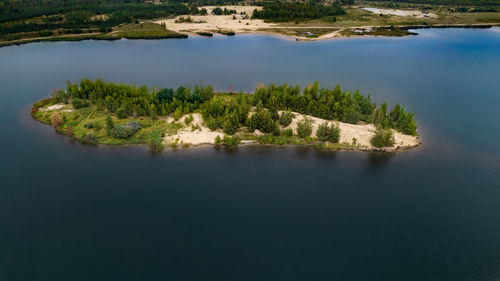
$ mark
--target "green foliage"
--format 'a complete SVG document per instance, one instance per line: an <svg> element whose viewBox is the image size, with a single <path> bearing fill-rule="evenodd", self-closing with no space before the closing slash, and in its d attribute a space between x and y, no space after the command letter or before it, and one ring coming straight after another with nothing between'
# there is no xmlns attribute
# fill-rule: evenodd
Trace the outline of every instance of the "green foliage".
<svg viewBox="0 0 500 281"><path fill-rule="evenodd" d="M226 145L231 147L232 146L236 146L238 145L240 141L239 138L235 137L227 136L229 135L224 135L222 142Z"/></svg>
<svg viewBox="0 0 500 281"><path fill-rule="evenodd" d="M141 129L141 124L137 122L133 121L132 121L125 124L120 124L115 126L113 132L113 137L122 139L126 139L130 137L136 133L137 131Z"/></svg>
<svg viewBox="0 0 500 281"><path fill-rule="evenodd" d="M107 115L106 118L106 132L108 136L111 136L113 132L114 126L114 124L110 115Z"/></svg>
<svg viewBox="0 0 500 281"><path fill-rule="evenodd" d="M282 126L287 127L292 121L294 117L293 113L289 110L285 111L283 111L279 119L279 122Z"/></svg>
<svg viewBox="0 0 500 281"><path fill-rule="evenodd" d="M128 117L128 113L127 115L125 108L121 107L116 110L116 114L118 118L123 119Z"/></svg>
<svg viewBox="0 0 500 281"><path fill-rule="evenodd" d="M317 129L316 135L319 140L323 142L327 142L326 141L334 143L338 143L340 138L340 129L337 125L336 127L333 123L330 127L327 121L318 126L318 131Z"/></svg>
<svg viewBox="0 0 500 281"><path fill-rule="evenodd" d="M389 129L385 129L381 127L378 127L373 137L371 138L370 143L374 146L379 148L384 147L389 147L393 146L395 142L393 134L391 130Z"/></svg>
<svg viewBox="0 0 500 281"><path fill-rule="evenodd" d="M276 124L271 115L269 111L257 108L256 112L249 118L247 124L250 131L257 129L265 133L269 133L273 132L276 126Z"/></svg>
<svg viewBox="0 0 500 281"><path fill-rule="evenodd" d="M84 107L88 107L90 104L91 103L87 100L83 100L78 98L74 98L73 100L72 98L72 105L75 109L79 109Z"/></svg>
<svg viewBox="0 0 500 281"><path fill-rule="evenodd" d="M82 143L92 145L96 145L98 144L98 140L97 139L94 135L95 134L90 133L89 134L82 136L81 141Z"/></svg>
<svg viewBox="0 0 500 281"><path fill-rule="evenodd" d="M337 4L325 5L317 3L314 0L307 3L303 2L277 2L269 2L265 3L262 10L254 10L252 18L263 19L267 21L280 22L298 21L314 19L325 17L345 14L344 10Z"/></svg>
<svg viewBox="0 0 500 281"><path fill-rule="evenodd" d="M310 136L312 132L312 128L310 119L305 116L304 117L304 118L297 123L297 134L300 138L304 138Z"/></svg>
<svg viewBox="0 0 500 281"><path fill-rule="evenodd" d="M234 112L231 112L225 122L224 128L223 129L224 133L230 135L234 134L238 130L239 124L239 118L236 112L232 111Z"/></svg>
<svg viewBox="0 0 500 281"><path fill-rule="evenodd" d="M191 115L187 116L184 118L184 122L187 126L188 125L193 121L193 116Z"/></svg>
<svg viewBox="0 0 500 281"><path fill-rule="evenodd" d="M327 89L320 89L317 82L303 89L302 94L299 86L293 87L286 84L279 86L272 84L266 87L259 87L252 96L251 100L251 104L255 105L262 104L262 107L271 108L276 108L280 110L290 110L324 119L330 120L334 119L349 123L355 124L361 121L368 122L388 128L393 128L407 134L416 135L417 127L412 114L404 112L404 108L396 106L395 111L400 112L393 117L388 113L387 106L384 102L379 108L371 100L370 96L363 96L357 90L353 94L341 90L340 86L336 86L333 90ZM280 125L283 116L280 116ZM284 121L282 125L287 124Z"/></svg>
<svg viewBox="0 0 500 281"><path fill-rule="evenodd" d="M282 135L288 137L294 136L293 135L293 130L290 128L286 129L285 128L282 132Z"/></svg>
<svg viewBox="0 0 500 281"><path fill-rule="evenodd" d="M218 134L215 139L214 144L215 146L220 145L220 144L222 141L222 140Z"/></svg>

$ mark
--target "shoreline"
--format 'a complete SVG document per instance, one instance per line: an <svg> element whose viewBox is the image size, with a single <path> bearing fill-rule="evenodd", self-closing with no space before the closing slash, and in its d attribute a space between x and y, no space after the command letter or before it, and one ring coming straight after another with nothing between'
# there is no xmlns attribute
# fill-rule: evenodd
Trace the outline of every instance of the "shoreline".
<svg viewBox="0 0 500 281"><path fill-rule="evenodd" d="M82 138L73 133L69 134L63 127L55 127L51 122L46 120L47 116L52 116L56 113L62 116L73 113L80 114L78 110L69 105L60 103L54 104L50 98L34 103L31 110L31 116L37 121L43 124L54 128L56 132L80 143L95 146L149 146L153 152L160 153L165 147L169 150L179 150L192 148L219 147L235 148L239 146L278 146L301 147L317 150L337 151L382 152L391 153L408 151L419 147L422 143L419 136L406 135L392 129L395 140L393 145L389 147L375 147L369 143L376 130L374 124L364 123L352 124L329 120L293 112L295 116L289 126L283 127L292 130L297 130L297 124L305 118L310 119L312 126L312 135L316 135L319 124L327 122L330 126L335 125L340 128L340 138L337 143L323 142L315 138L311 138L303 140L293 136L280 143L268 141L273 135L264 134L257 130L253 133L238 132L232 136L228 136L220 130L211 130L205 126L205 122L199 113L193 113L184 115L177 120L171 117L157 119L158 122L178 126L175 131L164 136L158 151L158 146L154 148L148 143L131 141L113 142L109 143L103 142L87 142ZM226 137L230 138L230 143L226 142ZM188 117L193 121L186 123ZM145 119L136 119L140 122ZM191 129L196 126L197 130Z"/></svg>
<svg viewBox="0 0 500 281"><path fill-rule="evenodd" d="M110 37L97 34L88 34L60 37L54 37L27 39L23 39L14 41L8 41L0 42L0 48L11 46L18 46L32 43L53 42L76 42L89 40L102 41L115 41L124 39L129 40L153 40L176 39L189 39L190 36L197 37L208 37L195 33L197 32L185 32L175 36L169 35L165 36L151 37L147 36L130 38L124 37ZM413 35L420 35L411 33L404 35L395 36L387 35L342 35L335 32L329 33L313 38L299 37L271 31L259 30L248 30L241 32L237 32L233 35L226 35L220 34L220 36L234 36L239 34L260 35L267 35L277 37L289 41L303 42L328 40L337 39L362 38L389 37L405 37ZM500 23L494 23L490 24L453 24L431 25L411 25L393 26L406 31L411 30L440 28L444 29L453 28L480 29L489 29L495 27L500 27ZM379 26L360 26L356 27L347 27L352 29L365 28L373 28ZM334 36L329 36L333 33L334 33Z"/></svg>

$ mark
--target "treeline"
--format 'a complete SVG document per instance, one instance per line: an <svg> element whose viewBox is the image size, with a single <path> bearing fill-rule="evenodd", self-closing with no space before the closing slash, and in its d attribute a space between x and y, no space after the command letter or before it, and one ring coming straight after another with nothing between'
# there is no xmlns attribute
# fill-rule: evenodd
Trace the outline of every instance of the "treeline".
<svg viewBox="0 0 500 281"><path fill-rule="evenodd" d="M173 113L176 116L180 117L184 114L190 113L199 108L202 103L212 99L213 95L213 91L211 86L205 87L196 86L192 89L183 87L179 87L175 90L170 88L158 89L149 89L145 86L137 87L134 85L129 85L110 83L106 83L99 79L92 81L88 79L82 79L79 85L68 82L67 89L58 91L53 94L53 98L59 102L71 102L75 108L79 108L88 106L92 104L97 106L101 110L105 109L115 114L120 118L125 118L129 116L149 116L155 119L157 115L166 116Z"/></svg>
<svg viewBox="0 0 500 281"><path fill-rule="evenodd" d="M189 14L191 10L185 5L179 3L155 5L150 3L143 3L120 1L88 1L72 0L66 1L60 6L54 5L60 1L40 1L46 5L33 5L21 6L17 1L15 6L11 4L0 6L0 35L13 33L45 30L68 29L99 28L104 30L122 23L128 23L138 19L150 19L162 17L168 17L174 15ZM105 13L106 17L102 19L91 19L96 15L104 15ZM37 21L32 18L43 15L47 16ZM29 4L33 1L21 1ZM65 14L61 17L59 14Z"/></svg>
<svg viewBox="0 0 500 281"><path fill-rule="evenodd" d="M309 2L277 2L265 3L262 10L255 10L253 13L252 18L261 19L268 21L279 22L298 21L322 18L325 17L345 14L345 11L337 4L324 5L311 1Z"/></svg>
<svg viewBox="0 0 500 281"><path fill-rule="evenodd" d="M291 87L286 84L279 86L272 84L267 87L262 86L257 88L254 94L232 94L232 98L228 100L223 97L214 96L212 86L204 87L196 86L192 89L179 86L176 90L170 88L158 89L111 83L106 83L99 79L92 81L84 78L79 85L68 82L67 89L54 92L53 97L57 102L71 102L75 108L87 107L92 104L97 106L99 110L107 110L115 114L120 118L125 118L129 116L147 116L152 117L172 115L177 119L198 109L200 110L207 126L213 130L220 128L227 134L232 134L242 126L248 127L250 132L256 129L266 133L274 133L278 128L277 123L286 126L291 122L292 116L290 110L329 120L335 120L355 124L361 121L372 123L383 128L392 128L407 134L416 135L417 127L412 114L405 111L403 107L398 104L389 111L385 102L379 107L372 101L370 96L363 96L357 91L353 94L341 90L340 86L336 86L333 90L324 88L320 89L317 82L301 90L299 86ZM280 116L278 110L284 111ZM256 110L251 110L253 105Z"/></svg>
<svg viewBox="0 0 500 281"><path fill-rule="evenodd" d="M369 1L377 2L400 3L423 4L437 5L454 6L500 6L500 0L385 0L379 1L381 0L366 0Z"/></svg>
<svg viewBox="0 0 500 281"><path fill-rule="evenodd" d="M112 14L120 12L133 18L152 18L160 16L184 13L189 12L189 8L179 3L175 3L155 5L144 1L114 0L102 0L98 1L76 0L20 0L16 1L10 0L0 1L0 22L19 20L24 20L45 15L64 14L74 12L85 12L93 15L108 14Z"/></svg>
<svg viewBox="0 0 500 281"><path fill-rule="evenodd" d="M283 110L290 109L297 112L329 120L339 120L343 122L355 124L360 121L371 123L387 128L393 128L407 134L416 135L417 127L412 114L405 111L403 107L397 104L392 111L388 111L386 102L379 107L372 101L370 96L363 96L357 90L353 94L341 90L340 86L337 85L333 90L324 88L320 89L317 82L303 89L302 94L299 86L292 87L286 84L279 86L272 84L267 87L259 87L251 97L251 104L256 105L262 103L264 107L274 110Z"/></svg>

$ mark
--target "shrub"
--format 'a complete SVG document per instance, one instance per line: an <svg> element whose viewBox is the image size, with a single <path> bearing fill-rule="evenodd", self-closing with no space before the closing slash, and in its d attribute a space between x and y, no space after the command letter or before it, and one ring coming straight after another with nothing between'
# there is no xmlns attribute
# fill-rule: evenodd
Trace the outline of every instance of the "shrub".
<svg viewBox="0 0 500 281"><path fill-rule="evenodd" d="M225 134L222 140L223 143L228 146L237 146L239 143L239 139L237 137L233 137L226 135Z"/></svg>
<svg viewBox="0 0 500 281"><path fill-rule="evenodd" d="M98 144L97 138L91 133L90 134L82 136L81 142L85 144L96 145Z"/></svg>
<svg viewBox="0 0 500 281"><path fill-rule="evenodd" d="M216 130L218 128L217 121L215 118L210 116L206 120L206 126L212 131Z"/></svg>
<svg viewBox="0 0 500 281"><path fill-rule="evenodd" d="M263 132L265 133L269 133L273 132L276 125L275 121L272 118L270 113L266 111L262 110L259 110L253 114L248 120L248 125L249 129L251 132L256 129L258 129Z"/></svg>
<svg viewBox="0 0 500 281"><path fill-rule="evenodd" d="M287 127L292 121L292 120L294 117L293 113L290 111L289 110L282 112L282 113L279 119L279 122L282 126Z"/></svg>
<svg viewBox="0 0 500 281"><path fill-rule="evenodd" d="M327 141L334 143L338 143L339 142L340 134L340 129L339 127L332 124L330 127L327 122L323 122L325 123L319 125L317 130L316 135L319 140L324 142Z"/></svg>
<svg viewBox="0 0 500 281"><path fill-rule="evenodd" d="M375 147L389 147L393 146L395 142L394 138L393 133L390 129L384 129L380 127L378 127L374 136L371 138L370 143Z"/></svg>
<svg viewBox="0 0 500 281"><path fill-rule="evenodd" d="M191 115L187 116L184 118L184 122L187 126L188 125L193 121L193 116Z"/></svg>
<svg viewBox="0 0 500 281"><path fill-rule="evenodd" d="M311 120L306 117L304 115L304 118L302 120L297 123L297 135L302 138L304 138L311 135L312 131Z"/></svg>
<svg viewBox="0 0 500 281"><path fill-rule="evenodd" d="M106 120L106 132L108 136L111 136L113 132L114 126L114 124L110 115L107 115Z"/></svg>
<svg viewBox="0 0 500 281"><path fill-rule="evenodd" d="M84 108L84 107L88 107L90 104L88 100L85 100L77 98L73 98L72 100L72 104L75 109Z"/></svg>
<svg viewBox="0 0 500 281"><path fill-rule="evenodd" d="M280 136L281 134L281 132L278 126L275 126L273 133L274 136Z"/></svg>
<svg viewBox="0 0 500 281"><path fill-rule="evenodd" d="M161 140L153 139L149 142L149 146L152 152L160 152L164 149L164 145L163 145Z"/></svg>
<svg viewBox="0 0 500 281"><path fill-rule="evenodd" d="M224 133L225 133L229 135L235 134L239 127L239 118L237 114L233 112L234 113L231 113L225 122L223 129Z"/></svg>
<svg viewBox="0 0 500 281"><path fill-rule="evenodd" d="M60 116L57 112L56 112L51 115L51 122L52 126L56 127L56 128L62 125L62 120Z"/></svg>
<svg viewBox="0 0 500 281"><path fill-rule="evenodd" d="M214 145L219 145L221 142L222 141L219 135L217 135L214 142Z"/></svg>
<svg viewBox="0 0 500 281"><path fill-rule="evenodd" d="M92 122L88 122L84 124L84 127L88 129L90 129L94 128L95 124Z"/></svg>
<svg viewBox="0 0 500 281"><path fill-rule="evenodd" d="M116 112L117 117L121 119L127 118L128 116L124 108L121 107L117 109Z"/></svg>
<svg viewBox="0 0 500 281"><path fill-rule="evenodd" d="M288 137L292 137L293 135L293 130L290 128L286 129L285 128L282 132L282 135Z"/></svg>
<svg viewBox="0 0 500 281"><path fill-rule="evenodd" d="M125 124L120 124L115 126L113 130L113 137L122 139L126 139L130 137L136 133L137 131L141 129L141 124L135 121L132 121Z"/></svg>

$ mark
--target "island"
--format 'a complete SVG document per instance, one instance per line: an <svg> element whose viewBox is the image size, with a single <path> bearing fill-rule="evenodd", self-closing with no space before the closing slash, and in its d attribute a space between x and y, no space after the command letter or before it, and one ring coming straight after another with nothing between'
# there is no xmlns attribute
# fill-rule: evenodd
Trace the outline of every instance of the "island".
<svg viewBox="0 0 500 281"><path fill-rule="evenodd" d="M231 89L223 93L214 93L212 86L179 87L175 89L129 85L104 82L100 79L93 81L84 78L79 84L68 83L66 89L54 89L51 97L37 102L32 107L31 114L36 120L54 127L56 131L83 143L93 145L103 144L112 145L139 144L148 145L155 153L167 148L174 148L208 145L233 147L240 144L285 145L309 146L318 149L334 149L368 151L397 151L410 149L420 145L415 116L397 103L390 111L385 102L378 106L372 100L370 95L365 96L356 91L352 93L341 89L338 85L334 89L319 88L318 82L312 83L302 89L298 86L282 85L258 85L253 93L233 93Z"/></svg>

